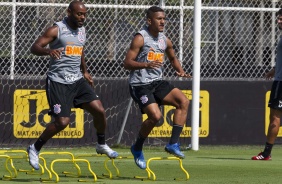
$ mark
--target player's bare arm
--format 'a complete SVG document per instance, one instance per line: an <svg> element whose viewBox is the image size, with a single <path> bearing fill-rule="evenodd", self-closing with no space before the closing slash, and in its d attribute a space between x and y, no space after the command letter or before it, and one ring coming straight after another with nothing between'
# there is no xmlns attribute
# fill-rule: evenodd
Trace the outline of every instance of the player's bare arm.
<svg viewBox="0 0 282 184"><path fill-rule="evenodd" d="M274 77L275 73L275 68L273 68L268 72L266 73L264 77L268 80L272 79Z"/></svg>
<svg viewBox="0 0 282 184"><path fill-rule="evenodd" d="M143 46L144 45L144 41L143 37L139 34L137 34L133 39L131 43L130 47L126 55L126 57L124 61L124 68L130 70L135 70L147 68L151 68L151 69L160 67L162 66L162 62L158 61L152 61L148 63L146 62L139 62L135 61L136 58L139 52Z"/></svg>
<svg viewBox="0 0 282 184"><path fill-rule="evenodd" d="M53 50L46 48L46 46L57 38L58 31L58 27L57 26L53 26L49 28L43 33L43 35L38 38L31 47L30 51L34 54L40 56L49 55L54 58L59 59L64 48L58 49Z"/></svg>
<svg viewBox="0 0 282 184"><path fill-rule="evenodd" d="M182 67L179 61L175 55L174 48L173 50L173 45L170 39L167 39L167 46L166 51L165 51L167 56L171 63L172 67L176 70L176 74L180 77L186 77L190 78L192 76L189 74L185 73L185 72Z"/></svg>
<svg viewBox="0 0 282 184"><path fill-rule="evenodd" d="M92 77L87 70L87 66L85 60L84 53L84 49L83 49L81 57L81 66L80 64L81 71L84 77L93 88L94 86L94 82Z"/></svg>

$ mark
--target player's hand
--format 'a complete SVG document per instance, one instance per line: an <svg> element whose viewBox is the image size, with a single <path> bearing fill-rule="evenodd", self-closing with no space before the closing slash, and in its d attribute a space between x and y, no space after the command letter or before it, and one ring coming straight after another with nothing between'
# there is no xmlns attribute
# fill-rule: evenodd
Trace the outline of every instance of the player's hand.
<svg viewBox="0 0 282 184"><path fill-rule="evenodd" d="M274 77L275 73L275 69L273 69L271 70L265 74L264 78L266 78L268 80L272 79Z"/></svg>
<svg viewBox="0 0 282 184"><path fill-rule="evenodd" d="M176 73L179 77L192 78L192 77L188 72L188 74L184 72L176 72Z"/></svg>
<svg viewBox="0 0 282 184"><path fill-rule="evenodd" d="M85 79L86 79L91 87L94 87L94 82L92 76L87 72L86 72L83 74Z"/></svg>
<svg viewBox="0 0 282 184"><path fill-rule="evenodd" d="M49 53L50 56L55 59L60 59L61 58L61 54L64 49L65 48L60 48L58 49L50 50Z"/></svg>
<svg viewBox="0 0 282 184"><path fill-rule="evenodd" d="M147 67L145 68L155 69L163 66L163 63L157 60L156 61L152 61L148 63L147 62Z"/></svg>

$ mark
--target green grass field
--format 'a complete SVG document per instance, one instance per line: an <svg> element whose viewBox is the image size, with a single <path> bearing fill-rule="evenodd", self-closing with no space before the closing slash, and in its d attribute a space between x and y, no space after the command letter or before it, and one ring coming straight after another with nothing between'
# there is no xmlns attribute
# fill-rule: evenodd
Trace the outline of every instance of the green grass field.
<svg viewBox="0 0 282 184"><path fill-rule="evenodd" d="M112 183L121 184L134 184L148 182L152 182L158 184L179 183L202 184L226 184L230 183L239 184L274 184L278 183L281 175L282 157L282 146L274 145L272 156L273 161L253 161L249 159L261 150L264 146L200 146L200 151L184 150L186 157L183 161L183 167L189 172L190 179L186 181L178 180L174 180L174 178L185 179L185 173L180 169L178 160L173 160L151 161L150 167L156 176L156 181L143 180L134 178L134 176L147 176L147 172L138 168L132 159L116 159L115 163L120 172L120 177L116 177L114 169L109 160L108 165L114 176L112 180L101 175L107 172L104 167L104 162L107 157L79 157L90 160L91 167L98 177L97 183L102 184ZM60 181L57 183L77 183L78 179L89 180L93 182L93 178L84 162L78 163L81 169L81 178L66 176L61 172L66 171L77 173L73 163L63 162L59 162L54 165L54 170L58 173ZM17 177L11 180L0 180L0 182L11 183L40 183L40 178L48 178L46 171L43 175L36 175L37 171L32 174L28 174L19 171ZM42 152L50 151L55 152L70 152L76 155L88 154L95 153L95 149L87 148L57 149L43 149ZM146 159L153 157L166 157L171 156L164 152L162 148L145 148L144 153ZM14 159L14 166L18 169L30 169L28 162L23 159ZM45 155L46 160L49 167L52 160L59 158L65 159L70 157L66 155L61 155L57 156L51 155ZM117 148L117 150L122 157L131 156L129 148ZM9 174L5 169L5 158L0 158L0 175ZM52 181L56 181L53 175Z"/></svg>

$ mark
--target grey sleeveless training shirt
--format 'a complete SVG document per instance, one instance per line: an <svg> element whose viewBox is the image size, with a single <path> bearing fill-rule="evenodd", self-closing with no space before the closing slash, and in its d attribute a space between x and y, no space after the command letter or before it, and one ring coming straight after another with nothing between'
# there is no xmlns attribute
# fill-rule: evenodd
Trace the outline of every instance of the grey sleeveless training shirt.
<svg viewBox="0 0 282 184"><path fill-rule="evenodd" d="M278 81L282 81L282 38L281 38L278 44L277 49L276 61L275 72L275 76L274 80Z"/></svg>
<svg viewBox="0 0 282 184"><path fill-rule="evenodd" d="M137 33L138 34L142 35L144 39L144 44L137 56L136 61L139 62L148 62L158 60L162 62L165 60L164 53L167 47L166 37L163 33L159 33L157 38L152 37L148 31L148 28L145 26L142 30ZM133 86L137 86L142 85L149 84L153 81L160 80L162 79L163 71L163 67L155 69L145 69L133 70L130 72L129 83Z"/></svg>
<svg viewBox="0 0 282 184"><path fill-rule="evenodd" d="M67 84L71 84L78 80L82 78L83 76L80 69L81 61L81 57L86 38L85 28L83 27L74 30L69 27L66 22L66 17L62 22L57 22L53 25L58 25L58 36L53 42L49 44L50 49L64 48L61 54L61 58L57 59L51 58L49 65L49 70L47 74L50 80L60 83Z"/></svg>

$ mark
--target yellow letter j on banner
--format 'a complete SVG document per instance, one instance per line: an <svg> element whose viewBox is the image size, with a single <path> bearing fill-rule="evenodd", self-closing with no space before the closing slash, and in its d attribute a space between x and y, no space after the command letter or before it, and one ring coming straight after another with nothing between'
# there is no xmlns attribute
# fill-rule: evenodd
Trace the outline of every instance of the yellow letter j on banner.
<svg viewBox="0 0 282 184"><path fill-rule="evenodd" d="M51 116L48 115L49 107L48 102L46 96L45 90L29 90L22 89L14 91L14 95L13 129L13 133L16 138L38 138L41 134L45 128L52 120ZM82 109L77 109L73 108L71 115L71 121L69 126L62 131L55 135L54 138L82 138L84 134L84 128L83 124L84 120L84 113Z"/></svg>
<svg viewBox="0 0 282 184"><path fill-rule="evenodd" d="M173 116L175 108L171 106L163 106L163 118L154 128L149 135L149 137L169 137L171 136L173 121ZM208 137L209 133L209 95L208 91L200 91L200 110L199 108L200 118L199 137ZM191 137L191 126L187 126L187 124L192 123L187 121L180 136L181 137ZM182 90L182 92L186 95L189 100L192 100L192 94L191 90ZM143 116L143 121L147 119L147 115L145 113ZM186 119L191 119L191 114L192 113L188 113L189 118ZM191 112L191 108L190 111Z"/></svg>

